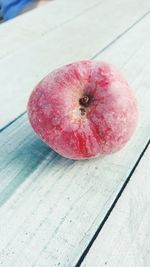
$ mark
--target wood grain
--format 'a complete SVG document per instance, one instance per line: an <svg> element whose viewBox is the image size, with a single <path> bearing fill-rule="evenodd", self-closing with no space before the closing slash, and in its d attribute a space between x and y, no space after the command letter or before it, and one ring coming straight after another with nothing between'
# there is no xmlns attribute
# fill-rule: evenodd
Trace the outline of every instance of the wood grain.
<svg viewBox="0 0 150 267"><path fill-rule="evenodd" d="M3 89L3 93L0 98L1 114L0 127L2 128L13 120L25 111L28 98L33 88L47 73L60 66L69 62L93 57L99 50L101 50L133 26L146 16L147 16L150 8L149 0L139 1L141 0L116 0L112 2L111 0L105 0L107 1L100 2L92 8L75 17L75 12L71 12L73 19L56 29L56 25L63 24L65 13L65 7L63 13L63 18L57 22L56 18L53 27L55 28L52 32L50 24L47 31L42 34L38 35L36 31L32 30L35 26L31 26L31 32L25 34L26 30L18 33L19 36L15 42L12 35L12 41L6 36L4 39L4 35L5 30L2 25L2 33L1 40L6 39L3 44L0 52L2 56L0 60L0 84ZM31 35L27 39L28 45L20 47L24 41L22 38L26 40L26 36ZM76 12L80 5L80 1L77 1ZM30 25L33 20L32 15L30 19ZM21 21L21 17L17 18L19 23ZM47 19L45 18L46 21L43 25L47 24ZM92 5L91 0L88 6ZM43 28L39 31L42 33ZM11 51L8 51L8 46ZM81 4L84 6L85 2ZM46 6L42 8L45 10Z"/></svg>
<svg viewBox="0 0 150 267"><path fill-rule="evenodd" d="M25 115L3 131L0 136L1 140L0 151L0 187L1 191L0 198L1 211L0 216L0 266L7 267L13 266L18 267L44 267L53 266L69 267L74 266L91 239L112 204L148 140L150 129L150 108L149 104L150 90L149 91L150 81L149 75L150 71L149 36L149 18L146 17L127 33L104 51L102 55L103 59L110 58L118 61L119 65L123 67L123 72L127 74L134 89L138 101L139 113L139 123L135 135L125 148L118 153L102 158L84 161L72 161L61 157L52 151L36 137L28 123ZM143 37L141 41L140 36ZM124 55L120 52L123 51Z"/></svg>
<svg viewBox="0 0 150 267"><path fill-rule="evenodd" d="M93 266L93 262L95 267L114 267L118 266L129 267L148 267L150 262L150 236L149 232L150 218L150 166L149 168L150 160L150 148L148 148L141 161L134 173L130 182L127 186L126 190L122 195L113 211L108 220L104 226L98 237L95 241L89 253L81 265L83 267L89 267Z"/></svg>
<svg viewBox="0 0 150 267"><path fill-rule="evenodd" d="M37 9L34 9L29 12L29 11L20 16L16 17L16 18L1 25L0 30L0 60L14 53L18 50L22 49L41 38L45 35L67 23L73 20L91 10L101 4L102 0L77 0L72 2L67 0L56 0L58 1L52 0L54 1L47 1L46 6L41 6Z"/></svg>

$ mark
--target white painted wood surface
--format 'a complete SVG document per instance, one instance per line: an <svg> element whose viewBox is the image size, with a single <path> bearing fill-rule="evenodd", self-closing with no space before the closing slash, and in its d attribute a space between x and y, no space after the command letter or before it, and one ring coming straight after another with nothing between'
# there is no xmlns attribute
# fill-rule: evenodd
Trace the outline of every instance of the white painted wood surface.
<svg viewBox="0 0 150 267"><path fill-rule="evenodd" d="M8 267L14 265L17 267L35 266L37 267L42 266L46 267L51 266L74 266L83 251L89 242L108 210L134 164L136 158L140 153L148 137L148 129L147 125L149 121L145 115L146 109L141 114L143 118L137 132L132 141L125 149L115 154L102 159L98 159L82 162L75 162L64 159L48 149L32 132L30 127L23 117L4 131L1 135L3 141L0 148L1 156L0 189L1 187L0 202L1 206L0 213L0 262L3 267Z"/></svg>
<svg viewBox="0 0 150 267"><path fill-rule="evenodd" d="M28 123L25 115L3 131L0 135L1 140L0 149L0 235L0 263L2 267L8 267L12 266L19 267L53 267L57 266L66 267L73 267L90 241L111 205L134 165L143 148L148 141L150 129L150 108L149 104L150 92L150 74L149 33L150 25L149 16L145 16L139 23L135 25L132 29L104 51L100 57L117 63L127 75L134 89L138 100L139 112L139 122L137 130L134 136L127 146L121 151L115 154L99 159L87 161L73 161L62 158L52 151L36 137ZM96 52L96 46L91 43L91 49Z"/></svg>
<svg viewBox="0 0 150 267"><path fill-rule="evenodd" d="M0 59L4 58L12 54L18 50L22 49L41 38L45 35L58 28L65 24L66 24L96 7L100 5L104 0L77 0L72 2L67 0L54 0L52 1L47 1L46 6L41 6L37 9L34 9L24 14L6 22L1 25L0 30Z"/></svg>
<svg viewBox="0 0 150 267"><path fill-rule="evenodd" d="M81 265L81 267L92 267L90 266L99 267L114 267L118 266L127 267L150 267L150 146L145 153L140 163L134 173L130 181L118 202L112 212L109 218L105 224L98 237L93 244L87 256Z"/></svg>
<svg viewBox="0 0 150 267"><path fill-rule="evenodd" d="M92 1L88 0L88 5L84 10L85 1L73 1L76 2L71 9L71 4L67 4L67 0L65 0L65 7L60 0L56 3L49 3L49 7L54 11L54 18L58 10L62 7L62 15L59 20L57 15L53 22L48 23L48 11L46 6L41 8L43 9L42 18L45 22L39 28L38 34L34 26L30 26L34 19L37 21L40 10L37 9L38 15L34 12L22 16L13 21L13 25L9 24L0 28L0 58L0 85L3 89L3 93L0 98L1 114L0 126L1 128L10 122L26 109L27 100L35 84L49 72L61 65L65 64L72 61L93 57L99 51L105 47L125 31L131 27L141 19L148 14L150 8L150 4L149 0L139 1L141 0L117 0L113 1L109 0L96 2L96 0L92 3ZM17 21L21 26L14 35L13 33L16 29ZM29 23L24 25L25 16L29 18ZM66 4L70 7L70 12L65 8ZM10 38L6 37L11 29ZM80 2L82 11L80 14ZM47 24L46 29L42 29ZM24 41L25 45L21 46ZM7 33L5 36L5 28ZM26 29L31 28L31 31ZM44 12L46 12L44 17Z"/></svg>

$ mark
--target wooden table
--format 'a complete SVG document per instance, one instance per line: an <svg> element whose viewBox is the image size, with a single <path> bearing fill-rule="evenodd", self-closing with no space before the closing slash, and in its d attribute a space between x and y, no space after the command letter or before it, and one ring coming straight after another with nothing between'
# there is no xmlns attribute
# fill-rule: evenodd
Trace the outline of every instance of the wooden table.
<svg viewBox="0 0 150 267"><path fill-rule="evenodd" d="M0 105L1 109L0 114L0 239L0 266L5 267L101 267L150 267L150 151L149 147L150 125L150 0L78 0L74 1L64 0L57 0L0 25L0 84L1 90ZM48 148L34 133L29 124L25 110L28 98L32 89L41 78L54 69L64 64L82 59L94 59L108 61L119 67L128 79L133 88L138 101L139 121L137 129L133 137L123 150L107 157L83 161L74 161L63 158Z"/></svg>

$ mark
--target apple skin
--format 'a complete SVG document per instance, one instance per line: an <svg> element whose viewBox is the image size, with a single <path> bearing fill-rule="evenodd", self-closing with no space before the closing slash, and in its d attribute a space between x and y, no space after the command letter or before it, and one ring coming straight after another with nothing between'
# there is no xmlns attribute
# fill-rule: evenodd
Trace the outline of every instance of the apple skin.
<svg viewBox="0 0 150 267"><path fill-rule="evenodd" d="M54 71L46 76L34 89L29 99L28 106L28 114L29 120L36 134L48 145L62 156L73 159L87 159L115 152L119 150L125 145L132 135L136 126L138 116L136 100L131 89L126 80L118 70L113 66L104 62L86 60L66 65Z"/></svg>

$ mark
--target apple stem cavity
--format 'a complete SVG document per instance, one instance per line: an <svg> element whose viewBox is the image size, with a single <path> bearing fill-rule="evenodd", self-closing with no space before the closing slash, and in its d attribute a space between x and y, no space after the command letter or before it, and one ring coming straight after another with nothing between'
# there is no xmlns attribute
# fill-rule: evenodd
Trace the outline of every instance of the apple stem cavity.
<svg viewBox="0 0 150 267"><path fill-rule="evenodd" d="M83 97L79 99L79 104L84 107L88 107L90 102L90 97L88 95L84 95Z"/></svg>
<svg viewBox="0 0 150 267"><path fill-rule="evenodd" d="M81 107L80 108L81 114L82 116L86 114L86 108L89 106L91 98L89 98L91 97L87 95L83 95L79 100L79 103Z"/></svg>

